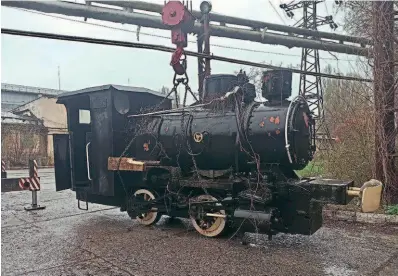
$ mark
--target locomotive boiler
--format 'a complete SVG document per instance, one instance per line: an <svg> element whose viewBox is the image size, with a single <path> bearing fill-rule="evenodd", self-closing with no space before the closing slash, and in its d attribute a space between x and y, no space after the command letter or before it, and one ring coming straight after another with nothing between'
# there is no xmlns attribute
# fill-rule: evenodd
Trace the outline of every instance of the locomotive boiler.
<svg viewBox="0 0 398 276"><path fill-rule="evenodd" d="M240 233L251 231L272 235L278 232L311 235L322 226L322 207L324 203L346 204L359 192L353 187L353 181L298 177L295 171L303 168L312 160L315 149L314 121L306 101L299 96L292 98L292 72L275 70L263 73L261 89L256 89L243 72L236 75L210 75L205 80L203 101L180 108L171 108L172 99L148 89L113 85L108 85L64 93L58 97L58 103L63 104L67 110L68 134L54 134L54 155L56 186L57 191L68 189L75 190L79 208L87 210L89 202L119 207L131 217L144 225L153 225L164 215L189 219L196 230L205 237L215 237L236 230Z"/></svg>
<svg viewBox="0 0 398 276"><path fill-rule="evenodd" d="M156 113L144 119L142 124L147 126L141 134L136 138L136 155L139 160L159 160L161 164L169 166L178 166L184 171L188 170L195 165L197 169L204 171L209 170L226 170L230 169L236 172L250 171L251 166L258 163L266 166L277 164L282 171L289 173L293 170L299 170L304 168L312 158L315 150L313 120L307 103L303 98L297 97L291 101L286 100L291 96L291 73L284 71L272 71L263 76L262 96L269 98L268 102L255 102L255 86L249 83L247 78L242 72L237 75L216 75L206 78L205 87L205 101L209 104L204 104L199 107L193 106L180 111L173 111L169 113ZM213 101L218 98L223 98L222 103Z"/></svg>

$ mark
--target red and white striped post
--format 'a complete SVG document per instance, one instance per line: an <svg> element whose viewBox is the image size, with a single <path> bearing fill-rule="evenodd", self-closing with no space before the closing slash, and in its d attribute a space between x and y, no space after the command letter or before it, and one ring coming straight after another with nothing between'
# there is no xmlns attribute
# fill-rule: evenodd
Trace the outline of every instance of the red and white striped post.
<svg viewBox="0 0 398 276"><path fill-rule="evenodd" d="M5 161L3 160L1 160L1 178L7 178L6 165Z"/></svg>
<svg viewBox="0 0 398 276"><path fill-rule="evenodd" d="M21 178L19 184L22 189L24 189L29 188L29 189L32 193L32 202L31 207L25 207L26 212L27 211L45 209L45 206L41 206L37 204L37 193L40 189L40 179L38 175L38 168L36 160L29 160L29 179L27 179Z"/></svg>

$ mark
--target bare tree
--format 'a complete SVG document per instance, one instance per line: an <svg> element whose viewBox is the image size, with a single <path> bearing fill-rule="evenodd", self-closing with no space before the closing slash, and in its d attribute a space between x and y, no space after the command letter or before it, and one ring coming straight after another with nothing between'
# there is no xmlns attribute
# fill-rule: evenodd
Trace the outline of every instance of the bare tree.
<svg viewBox="0 0 398 276"><path fill-rule="evenodd" d="M11 166L15 166L26 165L29 159L36 159L40 160L47 157L47 133L43 132L43 128L37 125L17 124L3 124L2 127L3 132L2 139L2 150L3 158L9 162Z"/></svg>
<svg viewBox="0 0 398 276"><path fill-rule="evenodd" d="M372 2L374 1L344 1L344 27L343 25L345 31L352 35L366 37L372 39L372 15L373 17ZM398 22L396 19L395 24L395 36L398 36ZM398 10L398 2L394 1L395 9Z"/></svg>
<svg viewBox="0 0 398 276"><path fill-rule="evenodd" d="M163 87L158 91L162 94L163 94L167 95L170 91L171 90L167 87L165 86L161 86Z"/></svg>
<svg viewBox="0 0 398 276"><path fill-rule="evenodd" d="M374 176L374 117L373 92L372 88L365 83L342 80L328 79L324 79L324 101L325 121L332 135L336 140L332 148L326 151L319 152L318 158L323 167L323 173L328 177L344 179L352 179L359 186Z"/></svg>

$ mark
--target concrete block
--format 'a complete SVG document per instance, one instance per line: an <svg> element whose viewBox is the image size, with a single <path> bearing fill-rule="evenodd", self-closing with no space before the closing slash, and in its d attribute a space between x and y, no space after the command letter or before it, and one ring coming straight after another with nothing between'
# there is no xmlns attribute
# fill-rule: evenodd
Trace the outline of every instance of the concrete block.
<svg viewBox="0 0 398 276"><path fill-rule="evenodd" d="M335 210L325 209L323 209L323 217L326 218L333 218L335 215L336 210L335 212Z"/></svg>
<svg viewBox="0 0 398 276"><path fill-rule="evenodd" d="M386 217L386 221L387 223L398 224L398 215L387 215Z"/></svg>
<svg viewBox="0 0 398 276"><path fill-rule="evenodd" d="M324 209L331 210L337 210L341 209L341 205L325 204Z"/></svg>
<svg viewBox="0 0 398 276"><path fill-rule="evenodd" d="M347 211L337 210L335 213L334 218L339 220L350 221L356 221L356 214L355 212Z"/></svg>
<svg viewBox="0 0 398 276"><path fill-rule="evenodd" d="M386 222L386 218L387 216L383 214L362 213L360 213L358 212L356 215L357 219L357 222L368 223L376 223L374 224L380 223L384 223Z"/></svg>

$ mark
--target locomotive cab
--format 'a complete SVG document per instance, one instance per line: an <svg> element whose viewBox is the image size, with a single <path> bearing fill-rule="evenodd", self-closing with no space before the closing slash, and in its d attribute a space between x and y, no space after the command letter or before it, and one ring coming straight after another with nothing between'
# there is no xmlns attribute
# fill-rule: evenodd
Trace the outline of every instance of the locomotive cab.
<svg viewBox="0 0 398 276"><path fill-rule="evenodd" d="M115 172L108 170L108 158L112 156L120 156L128 143L128 133L134 131L134 126L126 116L140 113L144 109L156 106L158 110L171 108L171 99L166 98L160 93L143 88L113 85L104 85L65 93L60 95L57 102L65 106L67 113L68 134L54 134L54 160L56 187L57 191L71 189L76 192L77 198L86 201L115 206L119 206L121 202L119 198L123 194L121 185L117 185L118 179Z"/></svg>

